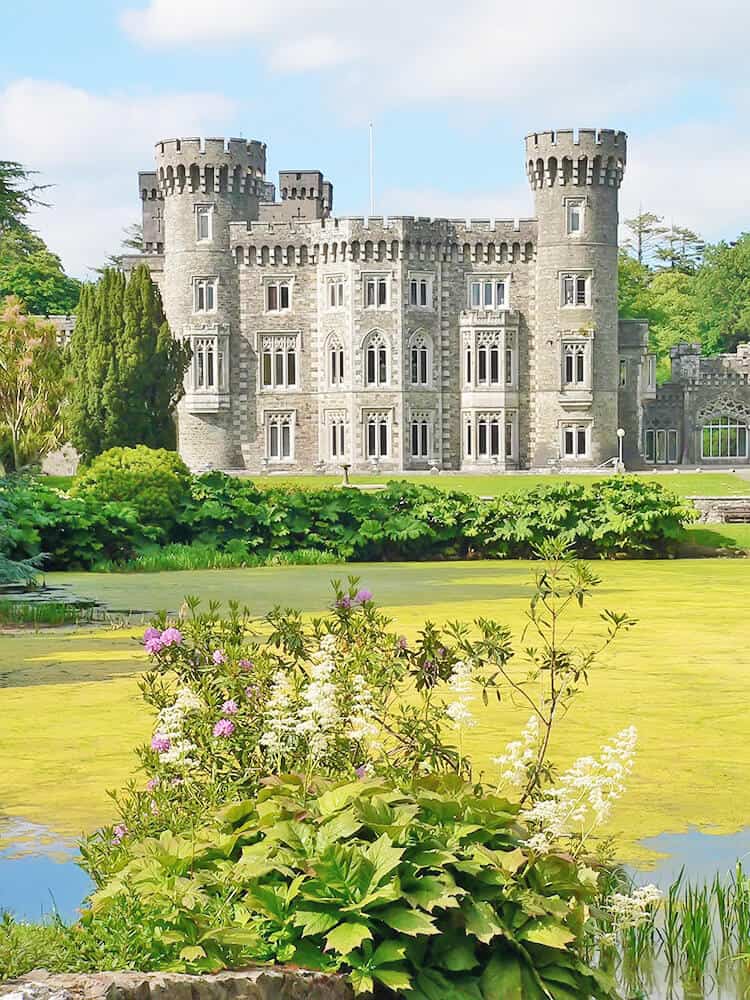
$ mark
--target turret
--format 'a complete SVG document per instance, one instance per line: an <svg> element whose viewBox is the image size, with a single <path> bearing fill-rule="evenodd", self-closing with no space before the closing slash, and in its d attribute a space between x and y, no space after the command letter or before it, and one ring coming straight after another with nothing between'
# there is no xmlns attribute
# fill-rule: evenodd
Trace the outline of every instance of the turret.
<svg viewBox="0 0 750 1000"><path fill-rule="evenodd" d="M174 336L188 340L193 350L192 365L186 377L186 393L178 408L179 451L189 466L198 467L209 463L218 468L232 468L241 464L238 419L233 419L232 408L239 406L239 318L237 276L229 246L229 223L258 219L258 201L266 192L265 172L266 144L242 139L192 138L161 141L156 146L156 175L163 206L165 254L163 288L165 311Z"/></svg>
<svg viewBox="0 0 750 1000"><path fill-rule="evenodd" d="M536 295L537 358L534 378L536 394L532 465L595 466L617 454L618 341L617 272L618 193L626 164L626 135L621 131L581 129L534 133L526 137L526 168L534 195L538 226Z"/></svg>

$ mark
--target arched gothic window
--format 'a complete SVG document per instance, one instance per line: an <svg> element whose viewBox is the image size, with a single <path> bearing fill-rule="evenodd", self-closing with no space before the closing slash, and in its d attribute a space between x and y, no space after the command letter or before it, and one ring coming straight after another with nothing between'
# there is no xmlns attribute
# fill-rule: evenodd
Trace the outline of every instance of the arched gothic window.
<svg viewBox="0 0 750 1000"><path fill-rule="evenodd" d="M430 384L432 363L432 345L430 340L423 332L417 332L412 336L410 344L410 380L412 385L426 386Z"/></svg>
<svg viewBox="0 0 750 1000"><path fill-rule="evenodd" d="M338 336L334 334L328 340L327 358L328 370L328 377L329 385L338 387L342 385L344 381L344 348Z"/></svg>
<svg viewBox="0 0 750 1000"><path fill-rule="evenodd" d="M388 384L389 378L390 363L388 346L384 337L379 331L374 331L369 336L365 344L365 385L370 386L383 386Z"/></svg>

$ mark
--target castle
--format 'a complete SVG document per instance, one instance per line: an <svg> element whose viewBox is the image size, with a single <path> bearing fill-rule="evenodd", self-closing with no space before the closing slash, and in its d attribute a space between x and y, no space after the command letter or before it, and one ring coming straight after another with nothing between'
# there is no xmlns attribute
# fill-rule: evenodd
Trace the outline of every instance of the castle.
<svg viewBox="0 0 750 1000"><path fill-rule="evenodd" d="M145 261L159 286L172 332L191 343L192 359L178 413L178 448L187 465L257 472L337 471L344 464L356 471L562 469L594 468L618 456L618 427L626 465L691 459L683 420L675 440L677 416L657 401L654 357L649 353L646 323L617 320L618 194L626 166L626 136L622 131L581 129L530 134L525 141L525 163L537 218L507 221L332 216L333 188L320 171L284 171L279 175L280 201L266 178L266 145L239 139L173 139L156 144L156 170L138 174L143 211L144 255L125 259L126 268Z"/></svg>

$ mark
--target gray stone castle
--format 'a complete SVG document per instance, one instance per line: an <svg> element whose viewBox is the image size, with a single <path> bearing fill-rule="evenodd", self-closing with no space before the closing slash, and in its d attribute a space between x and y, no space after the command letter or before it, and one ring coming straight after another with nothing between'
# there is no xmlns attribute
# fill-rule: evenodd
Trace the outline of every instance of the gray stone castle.
<svg viewBox="0 0 750 1000"><path fill-rule="evenodd" d="M508 221L333 216L333 187L319 171L284 171L279 176L280 200L266 178L266 145L239 139L173 139L156 144L156 170L138 174L143 210L144 256L127 258L126 267L145 260L160 287L172 332L190 343L193 357L178 415L179 452L191 467L259 471L337 471L344 463L356 471L562 469L594 468L618 455L618 428L622 429L625 463L696 461L692 450L703 432L688 431L683 411L659 402L646 323L617 320L618 194L626 166L626 135L614 130L583 130L534 133L525 139L525 166L534 197L536 218Z"/></svg>

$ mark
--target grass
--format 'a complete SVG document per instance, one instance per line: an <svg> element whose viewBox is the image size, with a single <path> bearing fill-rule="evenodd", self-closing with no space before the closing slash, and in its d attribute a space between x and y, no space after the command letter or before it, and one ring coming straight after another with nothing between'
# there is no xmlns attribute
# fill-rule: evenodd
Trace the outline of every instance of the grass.
<svg viewBox="0 0 750 1000"><path fill-rule="evenodd" d="M142 552L126 563L103 561L95 565L93 571L99 573L110 573L153 572L260 567L269 566L329 565L339 561L334 555L310 549L259 555L251 553L241 546L225 551L220 551L209 545L176 543Z"/></svg>
<svg viewBox="0 0 750 1000"><path fill-rule="evenodd" d="M61 602L53 602L0 600L0 626L30 626L35 628L88 623L94 618L94 608L90 606L82 607Z"/></svg>
<svg viewBox="0 0 750 1000"><path fill-rule="evenodd" d="M556 753L563 765L579 754L594 752L615 732L634 722L640 733L638 761L627 795L614 812L611 832L618 833L629 857L644 856L634 845L641 838L692 827L727 833L747 825L747 811L737 790L745 787L750 718L747 709L750 663L745 607L750 578L748 560L678 560L596 564L603 582L585 619L590 629L603 607L627 611L639 620L637 628L611 651L561 729ZM135 766L134 745L149 734L151 722L140 707L136 673L146 665L135 629L120 628L0 636L0 683L4 722L0 734L0 801L5 812L73 836L113 816L106 789L121 785ZM177 609L186 594L199 594L205 601L236 599L259 615L277 603L316 612L329 602L329 579L356 572L407 635L413 635L427 617L440 621L488 616L509 624L518 637L523 626L532 565L524 563L467 562L290 567L136 575L106 574L50 574L50 583L67 583L79 597L91 597L123 610ZM477 760L486 766L527 719L509 704L494 706L468 741Z"/></svg>

